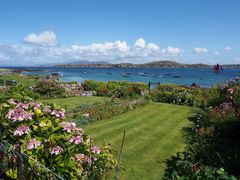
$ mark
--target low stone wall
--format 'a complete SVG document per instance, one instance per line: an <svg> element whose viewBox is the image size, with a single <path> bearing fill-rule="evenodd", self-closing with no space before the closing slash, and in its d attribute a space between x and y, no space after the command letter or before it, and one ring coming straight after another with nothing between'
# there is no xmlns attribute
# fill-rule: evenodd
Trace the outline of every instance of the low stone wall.
<svg viewBox="0 0 240 180"><path fill-rule="evenodd" d="M96 95L96 92L94 91L84 91L83 85L80 83L61 83L60 86L64 88L67 92L75 96L92 96Z"/></svg>

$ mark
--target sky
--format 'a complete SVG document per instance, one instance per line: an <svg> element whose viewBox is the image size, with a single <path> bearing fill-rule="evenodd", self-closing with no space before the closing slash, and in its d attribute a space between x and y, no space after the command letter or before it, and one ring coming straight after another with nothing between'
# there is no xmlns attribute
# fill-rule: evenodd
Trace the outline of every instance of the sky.
<svg viewBox="0 0 240 180"><path fill-rule="evenodd" d="M39 65L49 63L66 63L83 60L94 61L106 61L110 63L140 63L163 60L173 60L182 63L235 64L240 63L240 0L84 0L0 0L0 66L11 65L11 66L28 65Z"/></svg>

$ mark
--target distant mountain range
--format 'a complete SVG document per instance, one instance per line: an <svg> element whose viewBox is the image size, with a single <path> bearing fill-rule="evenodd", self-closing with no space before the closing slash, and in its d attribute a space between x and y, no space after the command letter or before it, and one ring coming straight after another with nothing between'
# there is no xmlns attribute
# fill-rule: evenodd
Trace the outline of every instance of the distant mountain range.
<svg viewBox="0 0 240 180"><path fill-rule="evenodd" d="M59 67L66 67L64 68L71 67L152 67L171 68L205 68L212 67L212 65L204 64L200 63L196 64L190 64L180 63L173 61L157 61L141 64L126 63L112 64L109 63L104 61L97 61L93 62L89 61L76 61L71 63L65 64L59 64L54 66ZM225 64L221 66L224 68L240 68L240 64Z"/></svg>

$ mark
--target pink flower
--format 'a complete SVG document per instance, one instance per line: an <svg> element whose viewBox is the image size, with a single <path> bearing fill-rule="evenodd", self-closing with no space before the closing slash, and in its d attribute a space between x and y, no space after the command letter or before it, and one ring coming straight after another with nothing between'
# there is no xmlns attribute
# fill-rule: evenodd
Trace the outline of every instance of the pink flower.
<svg viewBox="0 0 240 180"><path fill-rule="evenodd" d="M27 120L32 120L32 118L33 114L26 111L22 108L21 107L17 107L14 109L9 111L7 115L6 114L6 118L9 118L7 119L14 121L12 122Z"/></svg>
<svg viewBox="0 0 240 180"><path fill-rule="evenodd" d="M63 127L63 130L68 131L66 132L70 133L75 130L76 126L76 123L72 122L63 122L59 124Z"/></svg>
<svg viewBox="0 0 240 180"><path fill-rule="evenodd" d="M81 134L83 131L83 129L81 128L75 128L75 130L77 134Z"/></svg>
<svg viewBox="0 0 240 180"><path fill-rule="evenodd" d="M53 154L57 155L61 153L62 151L63 153L63 149L59 146L55 146L57 147L53 147L50 153Z"/></svg>
<svg viewBox="0 0 240 180"><path fill-rule="evenodd" d="M51 116L52 115L58 118L64 118L65 114L65 110L63 109L59 110L54 110L51 112Z"/></svg>
<svg viewBox="0 0 240 180"><path fill-rule="evenodd" d="M29 127L27 126L20 126L14 130L14 136L22 136L24 134L28 134L30 131Z"/></svg>
<svg viewBox="0 0 240 180"><path fill-rule="evenodd" d="M86 156L83 154L76 154L74 158L77 162L83 163L86 159Z"/></svg>
<svg viewBox="0 0 240 180"><path fill-rule="evenodd" d="M51 113L51 106L46 106L43 111L44 111L45 114Z"/></svg>
<svg viewBox="0 0 240 180"><path fill-rule="evenodd" d="M230 87L227 91L229 92L227 93L233 94L234 92L235 91L231 88Z"/></svg>
<svg viewBox="0 0 240 180"><path fill-rule="evenodd" d="M101 151L99 147L95 146L91 147L91 152L96 154L100 154Z"/></svg>
<svg viewBox="0 0 240 180"><path fill-rule="evenodd" d="M41 142L37 140L35 138L30 140L27 142L27 149L32 150L30 149L35 149L42 144L41 143Z"/></svg>
<svg viewBox="0 0 240 180"><path fill-rule="evenodd" d="M94 157L89 158L91 157L86 157L86 160L91 167L91 165L92 163L98 160L96 159L98 158Z"/></svg>
<svg viewBox="0 0 240 180"><path fill-rule="evenodd" d="M29 108L29 104L25 104L20 102L21 103L18 103L16 107L22 108L26 110Z"/></svg>
<svg viewBox="0 0 240 180"><path fill-rule="evenodd" d="M80 144L82 141L82 137L80 136L74 136L72 137L68 140L72 143L76 144Z"/></svg>

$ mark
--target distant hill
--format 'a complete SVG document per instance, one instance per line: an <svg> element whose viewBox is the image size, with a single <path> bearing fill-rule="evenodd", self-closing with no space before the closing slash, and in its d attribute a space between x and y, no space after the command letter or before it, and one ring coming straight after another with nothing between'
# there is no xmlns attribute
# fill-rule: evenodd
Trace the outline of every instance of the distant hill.
<svg viewBox="0 0 240 180"><path fill-rule="evenodd" d="M171 68L210 68L214 65L202 64L204 63L193 64L189 64L181 63L174 61L169 61L163 60L165 61L156 61L142 64L124 63L114 64L110 64L104 61L98 61L94 62L88 61L77 61L70 63L57 65L57 67L152 67ZM226 64L221 66L224 68L240 68L240 64Z"/></svg>
<svg viewBox="0 0 240 180"><path fill-rule="evenodd" d="M75 61L67 64L111 64L105 61L90 61L85 60L81 61Z"/></svg>
<svg viewBox="0 0 240 180"><path fill-rule="evenodd" d="M139 67L164 67L169 68L173 67L178 68L195 67L209 67L209 65L205 64L186 64L180 63L173 61L154 61L156 62L152 62L143 64L139 64Z"/></svg>

